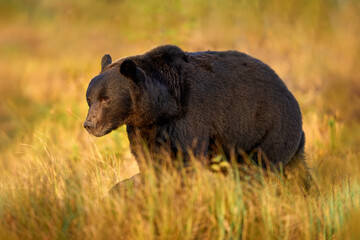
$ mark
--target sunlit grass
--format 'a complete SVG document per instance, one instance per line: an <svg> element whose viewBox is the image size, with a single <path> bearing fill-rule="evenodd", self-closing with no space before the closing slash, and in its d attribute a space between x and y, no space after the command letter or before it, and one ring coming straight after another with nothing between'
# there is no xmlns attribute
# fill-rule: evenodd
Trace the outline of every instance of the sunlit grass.
<svg viewBox="0 0 360 240"><path fill-rule="evenodd" d="M53 143L44 136L39 136L34 142L39 145L25 146L27 164L18 167L16 172L1 176L1 213L3 217L1 232L5 234L12 232L20 238L53 238L60 237L80 239L86 238L115 239L122 237L129 239L147 239L151 236L163 239L235 239L243 237L245 239L329 239L343 228L353 209L358 209L360 202L360 187L356 180L345 180L330 186L323 184L320 194L305 194L298 190L296 186L281 182L276 175L265 176L255 171L252 180L239 175L238 171L232 171L226 176L212 172L196 165L190 175L183 175L179 172L166 168L156 177L151 169L144 173L144 184L129 193L114 197L108 195L107 191L117 178L115 172L125 171L113 158L110 152L102 156L101 151L86 136L84 141L89 141L90 154L79 152L80 159L68 159L74 151L68 149L72 144L65 144L60 150L58 145Z"/></svg>

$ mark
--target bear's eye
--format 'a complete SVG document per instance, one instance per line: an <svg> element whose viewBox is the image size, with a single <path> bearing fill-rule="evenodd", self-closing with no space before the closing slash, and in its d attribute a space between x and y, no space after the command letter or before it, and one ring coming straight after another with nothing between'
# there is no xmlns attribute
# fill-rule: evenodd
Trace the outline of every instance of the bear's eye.
<svg viewBox="0 0 360 240"><path fill-rule="evenodd" d="M102 99L102 103L106 104L110 104L110 98L109 97L105 97Z"/></svg>
<svg viewBox="0 0 360 240"><path fill-rule="evenodd" d="M86 99L88 104L89 106L91 101L90 98L89 98Z"/></svg>

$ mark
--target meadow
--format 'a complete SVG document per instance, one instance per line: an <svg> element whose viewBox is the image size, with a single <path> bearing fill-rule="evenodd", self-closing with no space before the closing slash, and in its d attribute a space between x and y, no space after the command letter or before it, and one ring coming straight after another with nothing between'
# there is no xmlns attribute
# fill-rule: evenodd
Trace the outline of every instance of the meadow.
<svg viewBox="0 0 360 240"><path fill-rule="evenodd" d="M360 0L312 0L296 1L276 0L262 1L210 0L173 0L167 1L117 0L0 0L0 239L255 239L360 239L360 115ZM234 169L226 176L195 165L194 174L184 183L182 173L164 168L158 179L150 168L145 175L145 183L128 195L114 197L108 196L108 190L119 181L130 177L139 171L129 148L125 126L102 138L91 137L82 127L87 113L85 94L89 80L99 73L101 57L108 52L115 59L126 56L140 54L156 46L169 43L177 45L187 51L220 50L238 50L260 59L272 67L284 81L298 100L302 111L304 128L306 135L306 156L319 192L305 194L295 185L274 174L266 177L261 171L255 173L256 181L249 183Z"/></svg>

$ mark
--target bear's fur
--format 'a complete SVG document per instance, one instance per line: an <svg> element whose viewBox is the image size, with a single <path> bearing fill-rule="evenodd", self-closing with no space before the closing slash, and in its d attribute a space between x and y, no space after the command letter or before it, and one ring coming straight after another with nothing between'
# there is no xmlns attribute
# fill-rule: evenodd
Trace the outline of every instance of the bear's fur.
<svg viewBox="0 0 360 240"><path fill-rule="evenodd" d="M220 153L228 157L235 156L239 162L243 162L243 154L261 151L271 167L285 166L294 158L303 159L305 138L302 128L302 117L298 103L280 78L269 66L258 60L243 53L232 51L219 52L211 51L190 53L170 44L156 48L144 54L124 58L112 63L109 55L103 56L101 73L91 80L86 94L89 106L89 112L84 125L89 132L98 137L106 134L126 123L128 136L132 151L136 158L141 143L145 142L151 153L167 152L173 159L181 152L186 165L190 150L198 159L208 159Z"/></svg>

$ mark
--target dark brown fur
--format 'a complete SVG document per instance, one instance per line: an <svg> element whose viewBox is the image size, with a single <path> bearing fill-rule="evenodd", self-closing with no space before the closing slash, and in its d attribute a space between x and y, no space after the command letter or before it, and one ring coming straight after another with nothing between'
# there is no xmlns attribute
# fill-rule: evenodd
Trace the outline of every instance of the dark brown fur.
<svg viewBox="0 0 360 240"><path fill-rule="evenodd" d="M137 157L142 141L147 144L151 153L158 154L164 151L174 158L178 153L182 153L186 163L190 149L198 158L207 159L220 153L228 157L235 155L239 162L243 162L241 153L261 150L263 157L272 167L285 166L294 158L303 160L305 137L302 128L302 118L298 103L283 82L271 68L262 62L243 53L234 51L218 52L209 51L192 53L183 51L176 46L166 45L154 49L144 54L121 59L111 64L111 56L105 55L102 61L102 72L90 82L87 94L89 105L89 113L84 125L94 136L102 136L126 123L132 151Z"/></svg>

